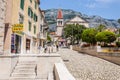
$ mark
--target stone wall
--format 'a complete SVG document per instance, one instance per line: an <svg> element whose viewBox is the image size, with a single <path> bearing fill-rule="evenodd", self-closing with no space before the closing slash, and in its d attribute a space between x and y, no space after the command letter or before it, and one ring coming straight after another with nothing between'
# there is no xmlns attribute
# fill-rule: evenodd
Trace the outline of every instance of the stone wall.
<svg viewBox="0 0 120 80"><path fill-rule="evenodd" d="M4 42L3 44L4 40L4 29L5 23L5 19L6 5L6 0L0 0L0 54L3 53L3 46Z"/></svg>
<svg viewBox="0 0 120 80"><path fill-rule="evenodd" d="M11 74L14 69L14 68L16 65L18 61L18 56L16 55L11 55L7 56L6 54L6 56L4 55L2 56L1 54L0 59L0 66L1 64L0 69L0 80L8 80Z"/></svg>

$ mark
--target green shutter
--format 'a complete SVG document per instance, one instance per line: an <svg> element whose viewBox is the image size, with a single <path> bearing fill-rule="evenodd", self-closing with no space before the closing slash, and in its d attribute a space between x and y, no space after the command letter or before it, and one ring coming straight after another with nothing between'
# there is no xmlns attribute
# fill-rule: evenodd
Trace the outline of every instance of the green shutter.
<svg viewBox="0 0 120 80"><path fill-rule="evenodd" d="M30 17L30 8L28 8L28 14Z"/></svg>
<svg viewBox="0 0 120 80"><path fill-rule="evenodd" d="M34 12L34 21L37 22L37 18L38 19L36 14Z"/></svg>
<svg viewBox="0 0 120 80"><path fill-rule="evenodd" d="M37 9L37 2L35 0L35 9Z"/></svg>
<svg viewBox="0 0 120 80"><path fill-rule="evenodd" d="M32 3L32 0L29 1Z"/></svg>
<svg viewBox="0 0 120 80"><path fill-rule="evenodd" d="M31 9L31 18L33 18L33 11Z"/></svg>
<svg viewBox="0 0 120 80"><path fill-rule="evenodd" d="M29 31L31 31L31 22L30 21L28 22L29 26Z"/></svg>
<svg viewBox="0 0 120 80"><path fill-rule="evenodd" d="M24 7L24 0L21 0L20 5L20 7L23 11Z"/></svg>
<svg viewBox="0 0 120 80"><path fill-rule="evenodd" d="M36 34L36 26L34 26L34 34Z"/></svg>
<svg viewBox="0 0 120 80"><path fill-rule="evenodd" d="M33 17L33 12L29 6L28 11L28 17L29 15L32 19Z"/></svg>
<svg viewBox="0 0 120 80"><path fill-rule="evenodd" d="M36 23L38 18L36 15Z"/></svg>

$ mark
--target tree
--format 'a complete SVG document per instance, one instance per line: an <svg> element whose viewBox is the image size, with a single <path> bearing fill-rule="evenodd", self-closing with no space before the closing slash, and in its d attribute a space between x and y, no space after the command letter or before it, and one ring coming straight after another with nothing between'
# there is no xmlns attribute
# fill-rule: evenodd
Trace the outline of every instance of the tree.
<svg viewBox="0 0 120 80"><path fill-rule="evenodd" d="M51 38L47 32L47 41L50 42L52 41Z"/></svg>
<svg viewBox="0 0 120 80"><path fill-rule="evenodd" d="M70 25L66 25L64 29L64 34L65 38L67 38L71 39L71 44L74 44L75 42L76 40L78 44L81 38L81 35L84 29L86 29L83 25L75 24L68 24Z"/></svg>
<svg viewBox="0 0 120 80"><path fill-rule="evenodd" d="M105 34L102 32L98 32L95 37L98 42L103 42L107 40Z"/></svg>
<svg viewBox="0 0 120 80"><path fill-rule="evenodd" d="M116 35L112 32L108 31L105 31L97 33L96 37L95 37L98 42L102 42L109 43L114 42L116 39Z"/></svg>
<svg viewBox="0 0 120 80"><path fill-rule="evenodd" d="M91 28L92 29L87 29L83 31L82 35L82 39L83 41L88 43L95 44L96 42L95 35L96 37L97 31L96 30Z"/></svg>
<svg viewBox="0 0 120 80"><path fill-rule="evenodd" d="M99 32L101 32L105 30L106 28L106 26L101 24L95 29Z"/></svg>

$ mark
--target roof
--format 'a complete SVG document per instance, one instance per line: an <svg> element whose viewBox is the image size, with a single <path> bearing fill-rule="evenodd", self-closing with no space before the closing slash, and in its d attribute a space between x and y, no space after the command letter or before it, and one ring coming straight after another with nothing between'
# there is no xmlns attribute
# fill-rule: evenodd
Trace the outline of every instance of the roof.
<svg viewBox="0 0 120 80"><path fill-rule="evenodd" d="M57 19L63 19L62 10L60 8L58 11Z"/></svg>

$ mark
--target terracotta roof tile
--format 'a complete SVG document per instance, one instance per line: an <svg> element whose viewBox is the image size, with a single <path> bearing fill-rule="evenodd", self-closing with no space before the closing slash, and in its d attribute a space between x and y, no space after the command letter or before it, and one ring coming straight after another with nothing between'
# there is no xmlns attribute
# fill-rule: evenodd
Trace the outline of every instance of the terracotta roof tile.
<svg viewBox="0 0 120 80"><path fill-rule="evenodd" d="M62 11L60 8L58 11L57 19L62 19L63 18Z"/></svg>

